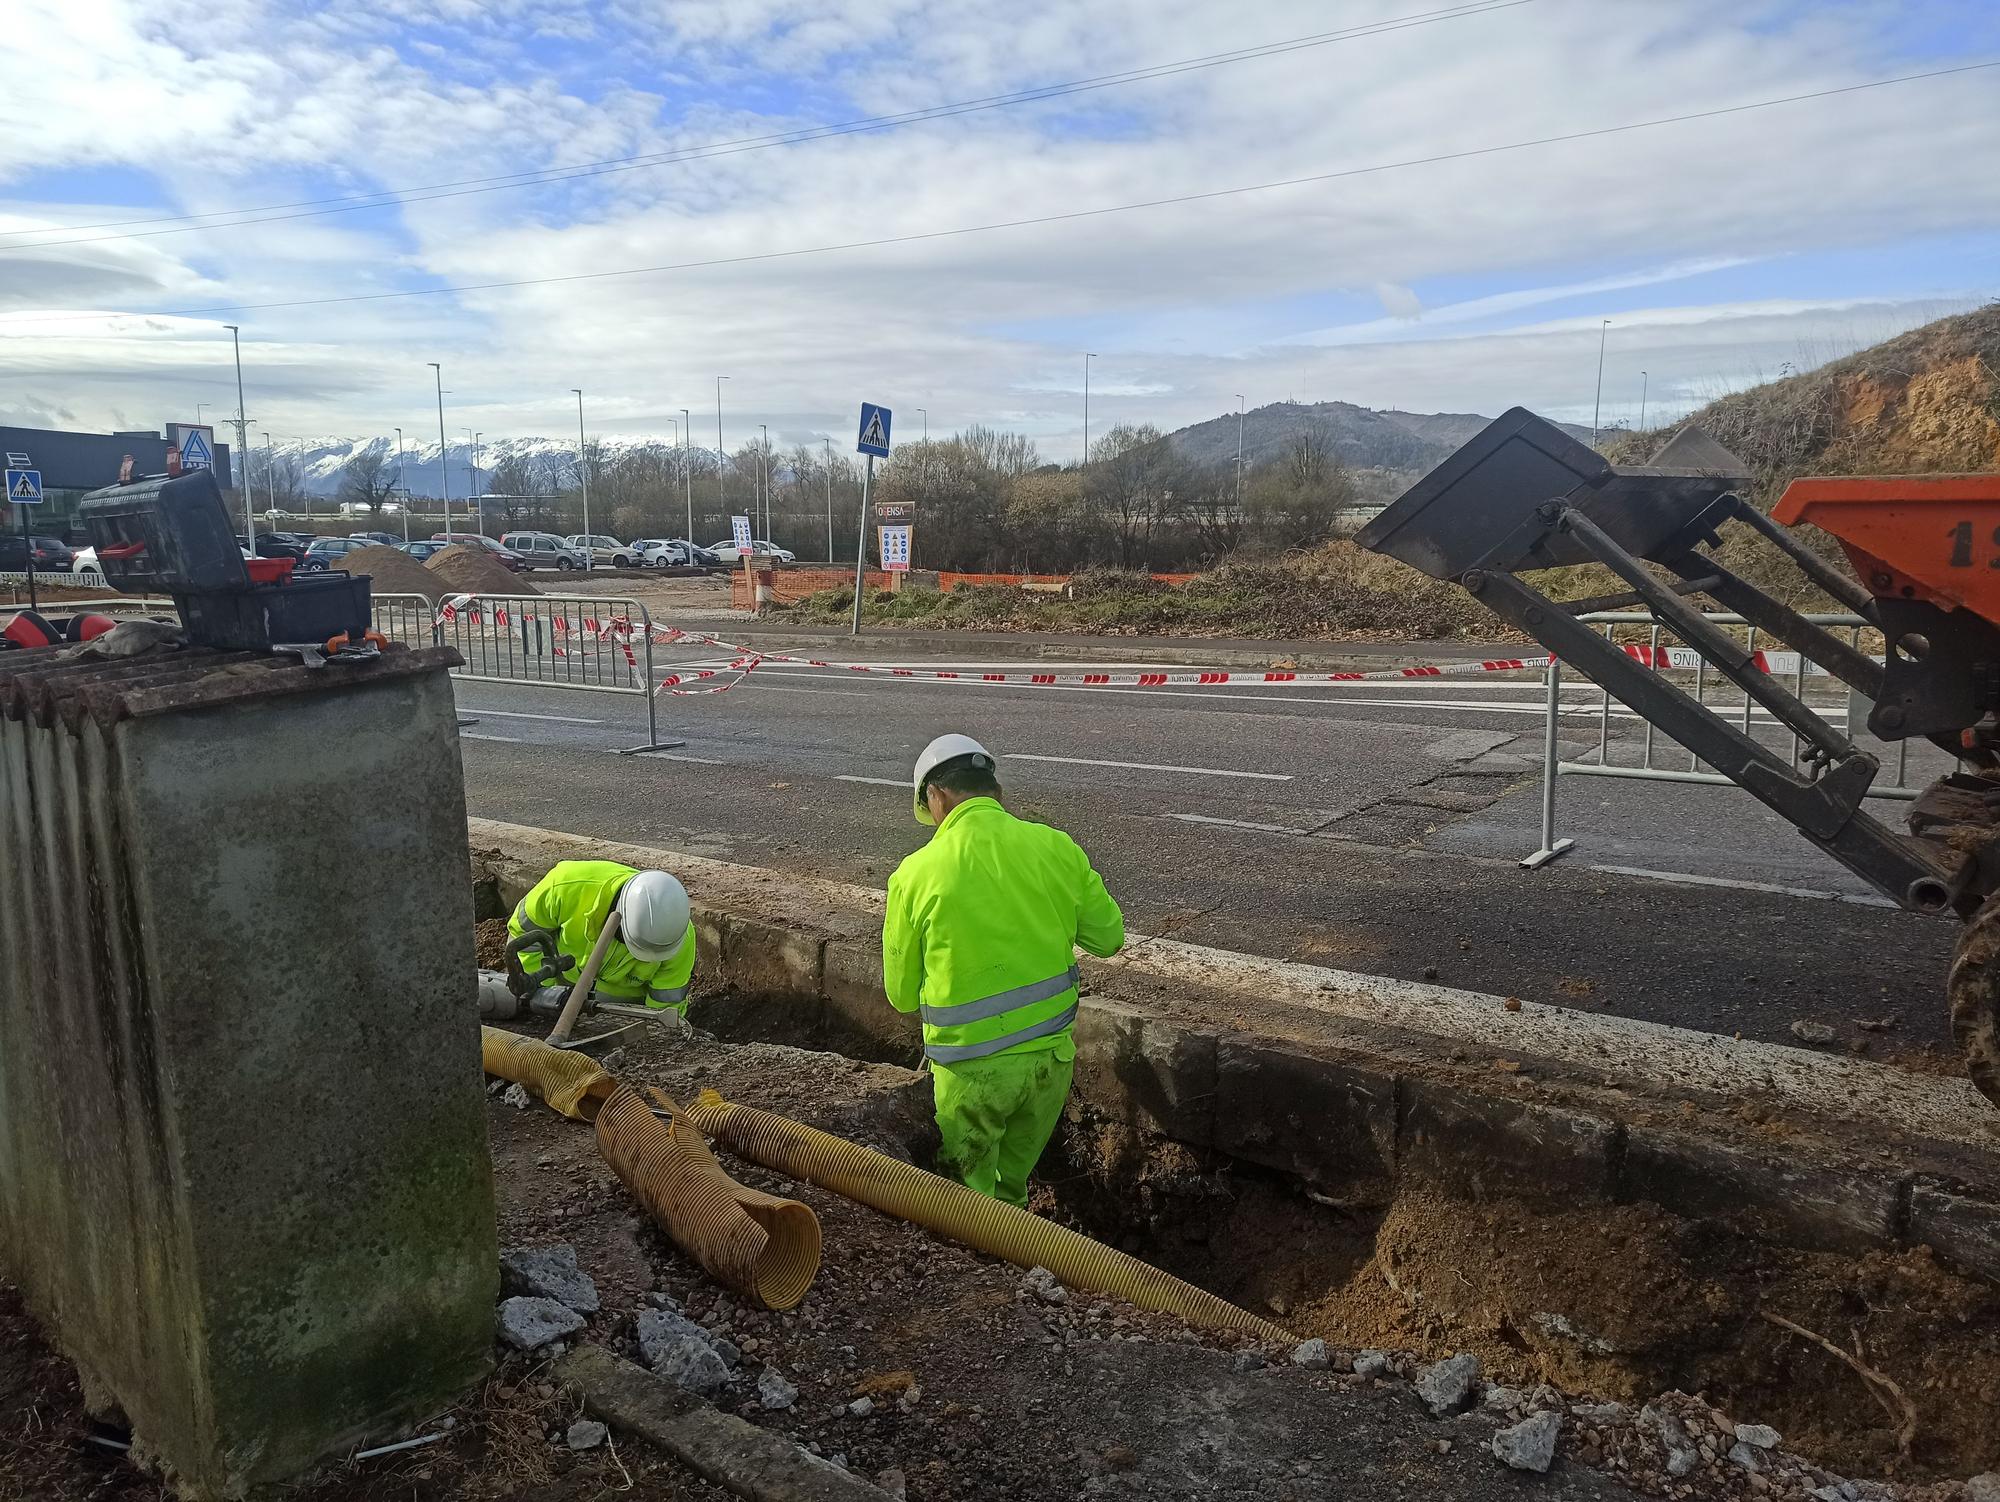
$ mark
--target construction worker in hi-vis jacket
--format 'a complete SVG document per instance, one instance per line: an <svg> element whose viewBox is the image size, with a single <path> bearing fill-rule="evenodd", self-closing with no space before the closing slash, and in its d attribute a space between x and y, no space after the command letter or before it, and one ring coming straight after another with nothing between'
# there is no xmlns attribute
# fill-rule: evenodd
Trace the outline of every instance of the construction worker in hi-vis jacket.
<svg viewBox="0 0 2000 1502"><path fill-rule="evenodd" d="M920 1012L941 1137L940 1170L1004 1202L1025 1206L1028 1178L1061 1117L1073 1075L1075 1048L1071 1032L1078 1005L1077 946L1103 958L1124 945L1123 915L1082 849L1061 830L1016 818L1002 807L994 757L968 736L952 734L933 739L917 760L914 777L915 817L936 830L927 844L904 859L889 881L883 941L885 987L890 1004L902 1012Z"/></svg>

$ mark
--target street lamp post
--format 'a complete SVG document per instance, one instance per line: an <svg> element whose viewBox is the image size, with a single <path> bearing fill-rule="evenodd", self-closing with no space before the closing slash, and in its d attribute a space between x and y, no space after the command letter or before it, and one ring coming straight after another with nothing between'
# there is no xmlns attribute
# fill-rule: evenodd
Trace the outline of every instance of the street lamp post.
<svg viewBox="0 0 2000 1502"><path fill-rule="evenodd" d="M441 497L444 516L444 530L447 543L452 540L448 477L448 469L444 414L442 403L441 366L438 362L427 362L434 371L436 381L438 425L440 448L440 473Z"/></svg>
<svg viewBox="0 0 2000 1502"><path fill-rule="evenodd" d="M768 425L760 423L760 444L758 454L759 487L762 511L762 535L768 541L771 537L768 455Z"/></svg>
<svg viewBox="0 0 2000 1502"><path fill-rule="evenodd" d="M226 325L232 335L238 396L238 413L235 423L238 438L236 454L237 463L247 461L247 420L245 414L240 348L240 326ZM246 546L251 553L255 554L255 534L250 485L239 479L244 499L244 515L246 527Z"/></svg>
<svg viewBox="0 0 2000 1502"><path fill-rule="evenodd" d="M410 524L411 496L402 473L404 466L404 441L402 427L395 428L397 443L397 485L402 491L402 509L406 546L410 541Z"/></svg>
<svg viewBox="0 0 2000 1502"><path fill-rule="evenodd" d="M1639 431L1643 434L1646 430L1646 415L1649 375L1647 371L1642 370L1642 394L1639 424Z"/></svg>
<svg viewBox="0 0 2000 1502"><path fill-rule="evenodd" d="M479 535L483 536L483 505L480 498L481 488L479 480L478 443L480 435L469 427L462 427L461 431L466 433L468 440L468 498L474 502L476 515L476 527Z"/></svg>
<svg viewBox="0 0 2000 1502"><path fill-rule="evenodd" d="M832 468L832 451L830 437L825 441L826 447L825 478L825 499L828 543L827 547L829 564L833 563L834 536L831 488Z"/></svg>
<svg viewBox="0 0 2000 1502"><path fill-rule="evenodd" d="M722 382L730 378L719 374L716 379L717 448L718 462L718 502L724 525L728 522L724 472L726 465L724 449L722 407Z"/></svg>
<svg viewBox="0 0 2000 1502"><path fill-rule="evenodd" d="M1239 403L1238 445L1236 463L1235 508L1237 521L1241 522L1243 467L1244 428L1244 398L1240 393L1235 395Z"/></svg>
<svg viewBox="0 0 2000 1502"><path fill-rule="evenodd" d="M1086 468L1090 460L1090 435L1089 400L1090 363L1096 356L1092 353L1086 352L1084 358L1083 425L1083 454L1082 463Z"/></svg>
<svg viewBox="0 0 2000 1502"><path fill-rule="evenodd" d="M275 491L275 460L273 436L267 427L266 436L267 458L267 493L270 511L275 513L277 509Z"/></svg>
<svg viewBox="0 0 2000 1502"><path fill-rule="evenodd" d="M585 567L587 572L594 569L594 543L592 539L589 510L588 469L584 423L583 394L580 388L572 388L577 400L579 443L579 467L582 495Z"/></svg>
<svg viewBox="0 0 2000 1502"><path fill-rule="evenodd" d="M1601 393L1606 339L1608 335L1609 320L1605 319L1601 321L1600 339L1600 349L1597 376L1596 398L1594 402L1593 419L1593 447L1599 441L1601 410Z"/></svg>
<svg viewBox="0 0 2000 1502"><path fill-rule="evenodd" d="M682 409L682 463L686 496L687 518L687 529L686 540L691 550L695 545L692 509L692 472L690 448L691 442L691 415L689 409ZM690 550L688 561L691 566L694 560Z"/></svg>
<svg viewBox="0 0 2000 1502"><path fill-rule="evenodd" d="M928 440L928 415L927 408L920 408L918 410L922 419L922 441L927 444Z"/></svg>

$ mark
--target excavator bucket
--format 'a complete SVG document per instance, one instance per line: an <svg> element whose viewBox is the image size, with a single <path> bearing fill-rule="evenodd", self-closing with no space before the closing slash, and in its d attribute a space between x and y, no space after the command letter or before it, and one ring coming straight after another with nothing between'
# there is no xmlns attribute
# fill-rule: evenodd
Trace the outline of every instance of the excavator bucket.
<svg viewBox="0 0 2000 1502"><path fill-rule="evenodd" d="M1535 525L1536 511L1549 501L1565 502L1607 532L1628 554L1655 559L1684 555L1704 531L1703 513L1745 480L1746 466L1708 436L1690 429L1665 446L1648 466L1618 466L1547 421L1517 406L1498 417L1375 518L1356 538L1362 546L1400 560L1437 579L1456 580L1475 566L1510 573L1591 561L1592 555L1567 535L1548 535Z"/></svg>

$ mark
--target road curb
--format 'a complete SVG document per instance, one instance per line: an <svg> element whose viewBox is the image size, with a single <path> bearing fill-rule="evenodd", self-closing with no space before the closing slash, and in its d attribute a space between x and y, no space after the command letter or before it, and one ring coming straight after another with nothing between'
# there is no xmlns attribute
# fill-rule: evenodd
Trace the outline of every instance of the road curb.
<svg viewBox="0 0 2000 1502"><path fill-rule="evenodd" d="M888 1492L808 1452L786 1436L721 1411L701 1397L597 1346L585 1345L560 1360L555 1375L578 1391L587 1409L604 1422L659 1446L708 1480L751 1502L887 1502Z"/></svg>
<svg viewBox="0 0 2000 1502"><path fill-rule="evenodd" d="M1110 1118L1363 1198L1415 1185L1469 1198L1526 1197L1568 1205L1646 1203L1777 1246L1847 1253L1927 1245L1958 1269L2000 1282L2000 1116L1965 1081L1919 1075L1868 1062L1134 935L1117 961L1084 961L1086 994L1076 1031L1078 1097ZM693 896L703 951L700 974L733 995L699 1004L703 1025L733 1037L792 1042L909 1064L919 1053L915 1020L891 1010L880 992L880 891L665 851L473 819L474 878L496 882L508 906L556 860L586 855L676 870Z"/></svg>

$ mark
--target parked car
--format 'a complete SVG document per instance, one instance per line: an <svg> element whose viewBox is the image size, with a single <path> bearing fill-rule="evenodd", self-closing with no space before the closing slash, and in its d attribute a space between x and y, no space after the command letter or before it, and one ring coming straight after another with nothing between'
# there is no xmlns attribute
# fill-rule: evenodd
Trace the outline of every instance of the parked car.
<svg viewBox="0 0 2000 1502"><path fill-rule="evenodd" d="M399 550L420 561L427 559L448 545L439 541L418 539L405 544L398 544Z"/></svg>
<svg viewBox="0 0 2000 1502"><path fill-rule="evenodd" d="M436 533L431 540L440 543L452 543L482 547L491 553L498 562L513 572L523 572L529 567L522 555L494 540L475 533Z"/></svg>
<svg viewBox="0 0 2000 1502"><path fill-rule="evenodd" d="M275 532L260 532L256 535L254 551L255 556L267 558L291 558L296 563L302 561L313 538L307 537L303 541L297 540L298 534ZM235 539L240 550L247 549L244 536L238 535Z"/></svg>
<svg viewBox="0 0 2000 1502"><path fill-rule="evenodd" d="M70 571L74 561L74 551L58 539L45 536L33 536L25 541L17 532L0 533L0 572L25 572L30 551L37 571Z"/></svg>
<svg viewBox="0 0 2000 1502"><path fill-rule="evenodd" d="M571 548L563 537L550 533L528 531L502 534L501 544L521 556L531 568L551 568L562 571L582 569L586 566L586 555L580 550Z"/></svg>
<svg viewBox="0 0 2000 1502"><path fill-rule="evenodd" d="M347 554L377 545L371 540L348 537L319 537L314 539L296 568L297 573L314 573L342 567Z"/></svg>
<svg viewBox="0 0 2000 1502"><path fill-rule="evenodd" d="M377 545L400 548L404 539L394 534L384 531L364 531L351 533L350 537L366 545Z"/></svg>
<svg viewBox="0 0 2000 1502"><path fill-rule="evenodd" d="M564 539L567 546L580 552L588 551L597 567L628 568L634 566L635 554L631 547L611 536L600 534L575 534Z"/></svg>
<svg viewBox="0 0 2000 1502"><path fill-rule="evenodd" d="M84 587L105 587L108 582L98 562L94 547L88 546L74 550L71 572L76 583Z"/></svg>
<svg viewBox="0 0 2000 1502"><path fill-rule="evenodd" d="M752 550L755 556L785 563L796 562L796 555L790 550L784 549L766 540L759 539L752 542ZM720 562L740 562L741 554L733 540L725 540L709 546L707 550Z"/></svg>
<svg viewBox="0 0 2000 1502"><path fill-rule="evenodd" d="M635 541L632 546L642 566L664 567L687 566L714 567L721 561L710 551L690 543L684 539L643 539Z"/></svg>

